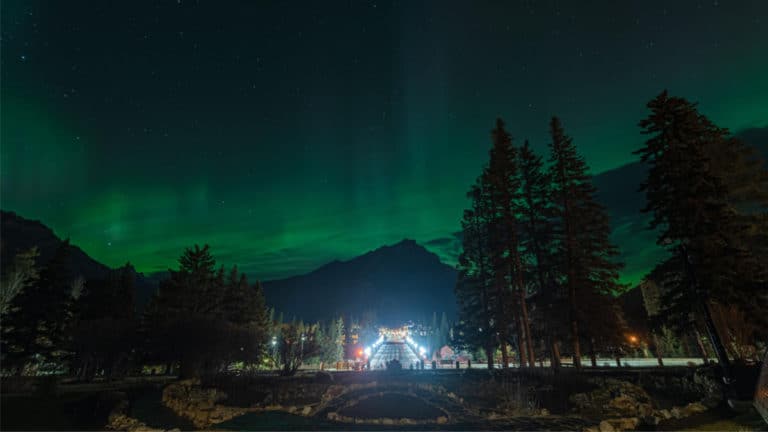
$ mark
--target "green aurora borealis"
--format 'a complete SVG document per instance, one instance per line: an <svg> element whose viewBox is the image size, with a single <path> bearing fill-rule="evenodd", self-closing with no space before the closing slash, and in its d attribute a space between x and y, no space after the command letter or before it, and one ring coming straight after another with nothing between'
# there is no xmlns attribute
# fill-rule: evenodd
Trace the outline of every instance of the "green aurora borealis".
<svg viewBox="0 0 768 432"><path fill-rule="evenodd" d="M348 258L404 238L416 239L451 263L456 243L448 241L458 229L467 191L486 159L494 117L503 116L518 143L527 138L540 151L546 151L548 117L557 113L596 174L636 160L631 153L643 141L636 123L645 116L644 103L663 89L700 102L703 113L732 130L768 126L768 1L590 2L505 2L309 2L248 5L244 2L174 1L87 2L3 1L2 9L1 206L30 219L39 219L97 259L113 267L130 260L139 271L152 272L172 267L184 246L209 243L220 262L238 265L253 277L267 279L305 272L329 261ZM637 281L649 245L637 236L618 234L629 265L625 280Z"/></svg>

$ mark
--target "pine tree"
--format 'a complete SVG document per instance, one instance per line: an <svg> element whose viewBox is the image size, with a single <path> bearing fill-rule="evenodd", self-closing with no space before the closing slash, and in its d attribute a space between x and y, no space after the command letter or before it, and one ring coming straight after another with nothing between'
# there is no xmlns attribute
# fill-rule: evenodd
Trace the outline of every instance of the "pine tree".
<svg viewBox="0 0 768 432"><path fill-rule="evenodd" d="M462 222L462 252L459 257L457 267L458 277L455 289L459 314L455 337L456 347L473 351L480 349L485 351L489 370L494 367L493 355L499 343L495 335L497 322L494 317L492 285L494 280L491 268L487 220L491 217L491 211L483 180L479 178L468 194L471 201L471 209L465 210Z"/></svg>
<svg viewBox="0 0 768 432"><path fill-rule="evenodd" d="M67 327L70 323L72 300L72 277L69 271L69 241L66 240L60 244L52 257L40 273L38 279L33 281L13 300L10 312L4 320L2 346L4 367L15 368L18 374L22 374L27 366L38 367L48 363L61 363L66 357L68 353L64 350L67 344Z"/></svg>
<svg viewBox="0 0 768 432"><path fill-rule="evenodd" d="M445 312L443 312L441 318L439 332L438 349L442 348L450 343L450 336L449 338L450 326L447 316Z"/></svg>
<svg viewBox="0 0 768 432"><path fill-rule="evenodd" d="M490 160L484 176L488 183L487 187L493 212L489 225L490 250L495 278L494 287L497 299L495 306L497 310L495 316L500 321L497 328L501 342L502 360L504 367L508 366L507 344L511 327L516 328L521 367L525 365L533 352L532 346L529 341L530 329L526 300L527 292L523 278L524 269L520 255L520 244L519 239L520 223L515 203L519 199L520 183L517 150L512 144L512 140L501 119L497 119L495 128L492 132L493 145L490 154ZM508 311L517 311L510 317Z"/></svg>
<svg viewBox="0 0 768 432"><path fill-rule="evenodd" d="M73 368L81 379L91 379L97 371L104 370L106 378L110 379L116 374L127 371L130 354L135 346L136 321L134 304L135 282L135 270L129 263L121 268L109 271L104 278L87 281L85 291L74 304L73 321L71 340L71 351L73 351Z"/></svg>
<svg viewBox="0 0 768 432"><path fill-rule="evenodd" d="M759 158L739 141L732 138L726 129L720 128L698 112L695 105L685 99L671 96L665 91L648 103L651 114L639 124L649 137L644 146L636 152L649 167L648 177L641 187L647 198L647 207L643 210L652 214L651 228L659 231L657 243L671 251L671 257L655 269L652 275L663 291L664 316L669 316L672 325L694 320L704 324L727 376L729 372L727 354L709 312L710 302L737 305L764 324L768 315L768 294L765 289L768 278L767 252L768 176Z"/></svg>
<svg viewBox="0 0 768 432"><path fill-rule="evenodd" d="M588 323L595 318L593 312L613 311L611 296L617 294L624 288L618 282L618 271L622 265L616 262L617 248L609 241L610 229L609 220L604 208L595 201L595 190L585 162L579 155L570 137L565 134L559 120L555 116L550 123L551 139L550 176L552 180L554 211L558 224L553 233L555 244L555 267L558 273L558 279L567 292L568 315L574 362L577 368L581 367L581 338L588 332L594 333L598 327ZM620 316L611 316L613 322L620 325ZM591 341L594 334L587 334Z"/></svg>
<svg viewBox="0 0 768 432"><path fill-rule="evenodd" d="M566 315L556 307L562 304L558 287L553 278L552 238L554 213L552 202L551 180L540 156L536 155L526 139L519 152L520 194L517 204L517 211L520 215L521 226L520 241L524 264L527 269L526 279L534 294L533 301L535 308L532 312L532 319L540 337L544 338L551 356L551 364L556 368L560 361L556 344L563 336L558 336L558 332L567 325L562 318Z"/></svg>

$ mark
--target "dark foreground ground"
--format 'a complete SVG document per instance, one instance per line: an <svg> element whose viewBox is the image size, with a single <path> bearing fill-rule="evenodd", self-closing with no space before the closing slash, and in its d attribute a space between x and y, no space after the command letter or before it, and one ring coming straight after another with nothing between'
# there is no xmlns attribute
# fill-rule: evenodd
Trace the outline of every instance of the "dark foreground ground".
<svg viewBox="0 0 768 432"><path fill-rule="evenodd" d="M129 415L153 428L191 430L195 427L188 421L161 404L163 381L121 387L120 384L79 386L64 385L53 394L42 392L27 394L9 394L4 391L0 403L0 430L104 430L110 412L120 400L128 400L130 404ZM403 426L337 423L318 417L307 417L280 412L247 413L215 426L217 430L403 430L580 430L594 423L566 413L549 416L520 416L492 421L480 420L470 423L462 422L440 425L434 424ZM723 406L679 420L672 419L646 430L757 431L768 431L768 427L753 408L740 412L735 412ZM433 408L405 395L384 394L347 408L341 414L353 417L388 417L431 418L439 414Z"/></svg>

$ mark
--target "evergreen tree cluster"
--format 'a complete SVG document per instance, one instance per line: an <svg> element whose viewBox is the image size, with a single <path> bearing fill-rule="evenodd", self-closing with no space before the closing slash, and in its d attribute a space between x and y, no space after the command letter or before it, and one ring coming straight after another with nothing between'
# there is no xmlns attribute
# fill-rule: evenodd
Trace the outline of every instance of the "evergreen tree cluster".
<svg viewBox="0 0 768 432"><path fill-rule="evenodd" d="M595 201L595 190L586 164L557 118L553 118L550 127L551 139L548 166L532 149L528 142L516 147L500 118L491 133L492 143L489 162L467 194L472 204L462 219L463 251L459 258L456 293L461 317L456 330L458 344L467 349L483 348L489 367L493 367L495 351L499 349L503 368L509 365L509 347L515 347L520 365L534 366L537 357L549 356L553 365L560 365L561 342L567 342L576 367L581 367L582 344L586 342L594 364L598 351L616 353L622 344L624 328L621 314L614 297L625 288L618 281L620 265L616 247L609 241L610 227L606 210Z"/></svg>
<svg viewBox="0 0 768 432"><path fill-rule="evenodd" d="M596 191L586 164L558 118L551 119L548 162L533 152L528 142L516 148L501 119L491 133L492 146L489 161L469 191L470 206L462 218L463 248L458 261L457 299L461 316L455 330L456 344L471 351L482 350L490 368L498 351L502 365L508 366L508 347L514 347L521 365L533 365L536 358L549 357L552 365L558 367L564 349L578 368L586 350L595 366L597 353L620 356L628 331L615 297L627 289L618 282L621 267L616 246L609 241L610 225L606 210L595 200ZM644 211L652 216L649 228L658 233L657 244L670 253L647 276L641 287L653 330L652 344L661 365L663 355L680 354L690 334L706 361L709 350L701 333L705 333L727 376L729 359L754 358L756 340L766 340L768 309L768 170L757 152L699 113L695 104L663 92L647 104L651 114L639 124L648 139L636 153L648 168L648 177L641 187L648 201Z"/></svg>
<svg viewBox="0 0 768 432"><path fill-rule="evenodd" d="M43 268L38 270L36 249L19 254L2 279L3 302L2 319L2 369L18 374L69 373L85 381L100 375L109 379L137 371L143 365L163 365L166 372L176 371L183 376L192 376L224 370L235 365L261 367L267 359L267 339L272 327L260 283L252 284L234 267L227 271L222 267L217 268L208 246L187 249L179 259L179 270L171 271L140 318L135 311L135 271L130 264L107 273L102 279L84 280L69 273L69 243L65 240Z"/></svg>

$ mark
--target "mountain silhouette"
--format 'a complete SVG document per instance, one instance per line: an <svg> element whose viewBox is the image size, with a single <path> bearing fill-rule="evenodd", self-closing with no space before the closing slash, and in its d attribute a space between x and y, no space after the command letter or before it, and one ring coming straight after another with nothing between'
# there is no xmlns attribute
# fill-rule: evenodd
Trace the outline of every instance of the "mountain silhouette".
<svg viewBox="0 0 768 432"><path fill-rule="evenodd" d="M27 219L13 212L0 210L0 259L4 267L11 262L16 254L27 250L34 246L38 247L39 255L37 265L42 268L53 256L63 241L48 227L39 221ZM85 280L102 278L110 271L109 267L92 258L76 245L70 244L69 257L69 269L73 278L81 275ZM140 311L155 291L157 286L157 282L146 278L143 274L136 272L135 276L136 296L136 310Z"/></svg>
<svg viewBox="0 0 768 432"><path fill-rule="evenodd" d="M382 247L347 261L333 261L309 273L284 279L264 282L265 293L268 304L284 314L285 320L295 316L307 320L316 320L342 314L352 314L357 316L370 311L374 312L379 323L397 325L409 320L424 320L434 313L446 312L452 318L456 312L456 304L453 290L456 282L456 272L452 267L442 263L438 257L414 241L406 239L396 244Z"/></svg>
<svg viewBox="0 0 768 432"><path fill-rule="evenodd" d="M346 261L333 261L309 273L264 283L267 302L287 319L295 317L310 321L341 314L358 316L371 311L375 312L379 322L396 325L408 320L426 320L435 312L455 317L456 305L453 291L456 280L456 271L414 240L404 240L396 244L382 247ZM638 188L648 172L643 164L635 162L596 175L593 180L597 190L597 198L609 211L613 230L612 238L619 247L626 266L623 273L635 284L666 255L664 250L655 245L655 233L647 229L650 216L639 211L645 206L645 196ZM0 263L10 263L16 253L37 245L40 251L39 265L45 265L62 241L52 230L39 221L26 219L13 212L0 210ZM70 266L71 273L90 279L103 277L110 268L93 259L75 245L71 245ZM137 310L141 310L157 288L159 281L167 276L167 271L148 275L136 274L136 294ZM735 134L747 143L756 147L768 162L768 128L754 128ZM451 237L436 239L426 244L449 256L458 255L460 232ZM626 309L638 310L639 297L635 293L624 300L635 305Z"/></svg>

